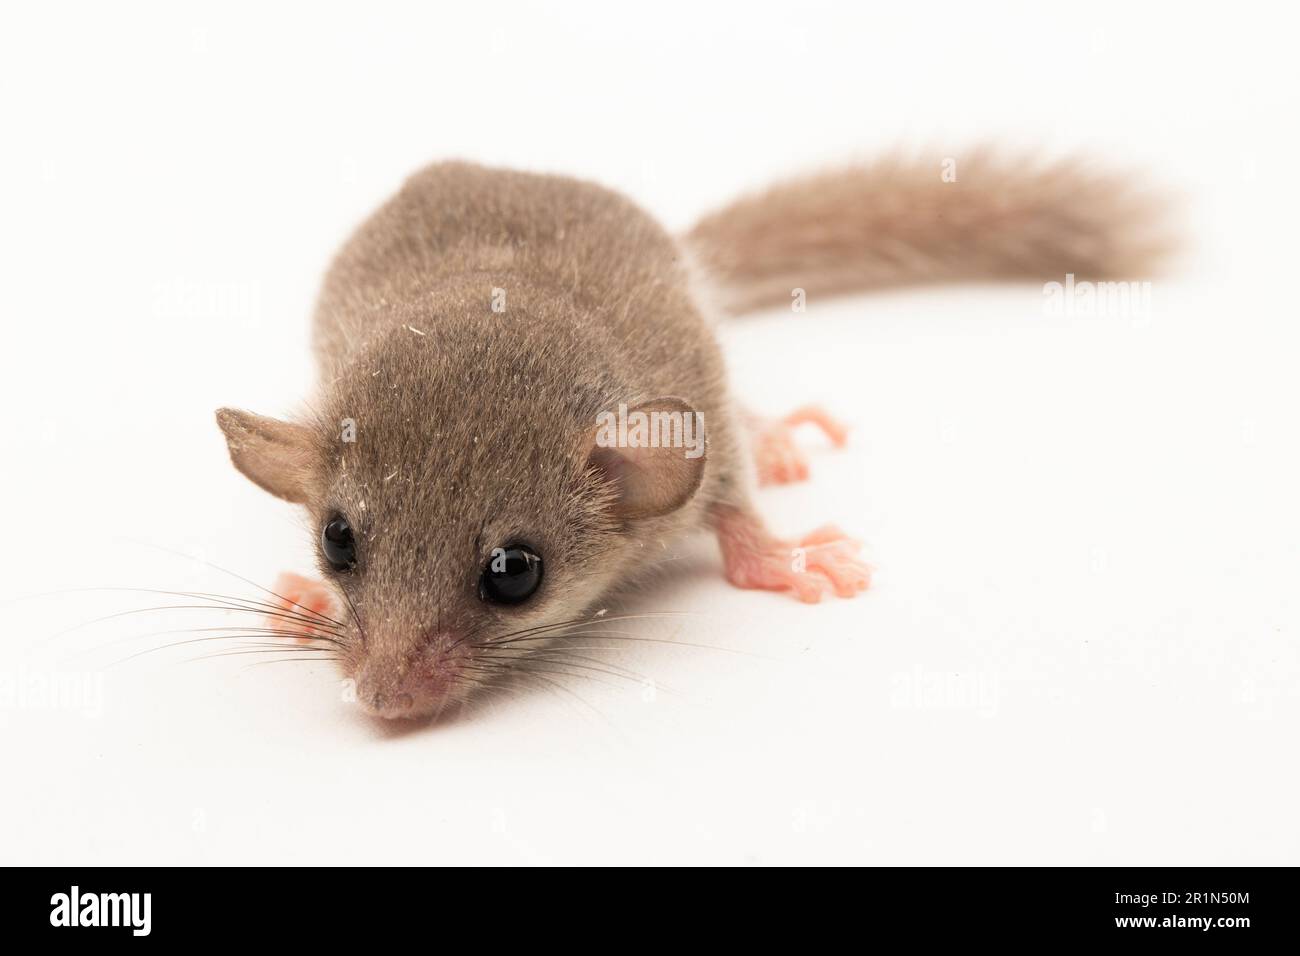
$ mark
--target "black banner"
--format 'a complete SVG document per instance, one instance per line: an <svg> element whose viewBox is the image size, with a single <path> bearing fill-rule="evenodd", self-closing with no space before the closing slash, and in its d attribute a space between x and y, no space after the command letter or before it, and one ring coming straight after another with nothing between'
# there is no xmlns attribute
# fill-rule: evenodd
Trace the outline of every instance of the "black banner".
<svg viewBox="0 0 1300 956"><path fill-rule="evenodd" d="M117 948L188 941L222 945L284 936L297 944L377 944L432 930L443 943L482 926L499 931L527 927L554 940L563 925L585 937L598 925L604 938L657 936L668 927L679 941L688 926L697 926L694 943L751 936L761 940L774 931L853 933L866 941L900 937L929 945L938 940L1117 942L1179 946L1204 942L1230 947L1262 942L1286 944L1295 938L1295 881L1292 869L1180 868L1154 869L847 869L815 874L766 873L759 877L746 872L602 875L593 889L582 872L540 880L530 875L409 869L53 869L11 869L0 911L9 937L38 944L73 942Z"/></svg>

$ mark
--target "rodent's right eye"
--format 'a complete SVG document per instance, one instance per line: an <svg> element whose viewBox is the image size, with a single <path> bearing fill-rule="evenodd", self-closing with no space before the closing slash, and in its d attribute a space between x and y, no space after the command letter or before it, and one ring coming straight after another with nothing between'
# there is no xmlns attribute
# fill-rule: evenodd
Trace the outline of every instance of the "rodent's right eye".
<svg viewBox="0 0 1300 956"><path fill-rule="evenodd" d="M356 547L352 530L345 517L336 514L324 527L322 534L322 549L326 559L335 570L344 571L352 569L356 564Z"/></svg>
<svg viewBox="0 0 1300 956"><path fill-rule="evenodd" d="M523 603L536 592L541 583L543 572L542 556L525 544L516 543L495 549L480 577L480 596L496 604L513 605Z"/></svg>

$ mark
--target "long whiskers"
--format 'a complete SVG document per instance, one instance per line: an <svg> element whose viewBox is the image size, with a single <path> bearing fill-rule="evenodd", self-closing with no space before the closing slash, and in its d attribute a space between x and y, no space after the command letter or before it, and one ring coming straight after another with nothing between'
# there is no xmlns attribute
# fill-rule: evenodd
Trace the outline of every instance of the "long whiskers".
<svg viewBox="0 0 1300 956"><path fill-rule="evenodd" d="M192 599L206 599L226 606L241 607L291 614L306 620L319 620L322 625L343 626L309 608L299 605L302 611L295 611L280 604L275 604L250 598L202 591L186 590L173 590L133 587L87 587L83 588L62 589L21 596L3 603L6 605L43 598L90 593L138 593Z"/></svg>
<svg viewBox="0 0 1300 956"><path fill-rule="evenodd" d="M355 605L351 597L344 588L340 588L357 628L360 640L363 645L367 643L367 639L364 627Z"/></svg>
<svg viewBox="0 0 1300 956"><path fill-rule="evenodd" d="M344 627L344 624L285 597L251 579L238 574L228 569L201 558L161 546L136 540L136 545L153 548L209 567L259 589L283 602L312 613L339 627Z"/></svg>
<svg viewBox="0 0 1300 956"><path fill-rule="evenodd" d="M306 640L313 644L320 642L341 650L346 647L345 643L321 634L305 639L299 631L264 627L243 627L227 625L213 627L191 628L172 628L141 634L134 634L92 647L83 649L64 658L66 662L82 659L94 652L132 642L184 634L217 634L217 639L227 639L265 637L282 637ZM158 647L149 648L121 660L126 660L175 645L165 644ZM281 646L292 646L285 642L281 642Z"/></svg>
<svg viewBox="0 0 1300 956"><path fill-rule="evenodd" d="M287 610L269 610L256 606L251 607L227 601L215 601L204 604L175 604L125 610L73 625L44 638L41 643L50 643L82 629L113 620L143 614L182 610L198 610L256 614L263 617L272 618L284 623L299 625L311 632L302 636L321 636L328 639L338 640L342 635L341 627L335 627ZM172 592L183 597L185 592Z"/></svg>
<svg viewBox="0 0 1300 956"><path fill-rule="evenodd" d="M172 648L217 641L247 641L257 637L296 636L296 632L267 629L261 630L247 629L243 632L203 637L171 642L141 650L111 663L107 666L116 666L144 656L161 652ZM260 645L282 651L295 652L301 650L305 651L332 652L332 648L315 646L308 644L297 644L281 641L275 641Z"/></svg>

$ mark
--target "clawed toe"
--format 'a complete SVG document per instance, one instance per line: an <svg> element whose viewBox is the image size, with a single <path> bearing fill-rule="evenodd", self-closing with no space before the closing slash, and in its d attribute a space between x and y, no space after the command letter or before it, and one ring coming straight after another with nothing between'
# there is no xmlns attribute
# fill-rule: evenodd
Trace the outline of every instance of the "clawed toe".
<svg viewBox="0 0 1300 956"><path fill-rule="evenodd" d="M805 603L818 603L829 589L841 597L851 597L869 587L871 578L870 567L856 557L860 545L832 526L824 526L793 543L770 536L756 516L734 509L720 508L715 514L715 522L723 554L726 577L736 587L788 591Z"/></svg>
<svg viewBox="0 0 1300 956"><path fill-rule="evenodd" d="M847 442L847 427L818 406L806 406L778 420L771 421L756 419L751 421L754 457L760 485L791 483L808 479L809 473L807 456L798 446L794 437L794 430L801 424L814 424L823 431L836 447L841 447Z"/></svg>

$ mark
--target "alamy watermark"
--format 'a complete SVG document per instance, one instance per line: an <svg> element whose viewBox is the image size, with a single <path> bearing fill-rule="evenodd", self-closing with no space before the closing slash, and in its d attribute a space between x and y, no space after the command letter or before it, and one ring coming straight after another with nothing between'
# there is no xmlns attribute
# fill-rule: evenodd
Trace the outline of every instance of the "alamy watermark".
<svg viewBox="0 0 1300 956"><path fill-rule="evenodd" d="M909 672L900 672L892 675L891 706L896 709L911 710L970 711L988 719L997 715L999 700L999 683L996 675L988 673L961 673L925 671L918 667Z"/></svg>
<svg viewBox="0 0 1300 956"><path fill-rule="evenodd" d="M1051 317L1088 317L1149 318L1151 310L1151 283L1147 281L1103 281L1077 280L1072 272L1064 276L1065 282L1054 281L1043 284L1044 312Z"/></svg>
<svg viewBox="0 0 1300 956"><path fill-rule="evenodd" d="M234 320L251 327L259 323L262 311L260 285L250 282L193 280L183 277L179 277L156 283L153 289L153 314L158 318L197 320L209 319Z"/></svg>
<svg viewBox="0 0 1300 956"><path fill-rule="evenodd" d="M151 929L151 893L100 893L82 892L79 886L73 885L68 893L55 893L50 900L51 910L49 921L53 927L128 927L135 937L149 936Z"/></svg>
<svg viewBox="0 0 1300 956"><path fill-rule="evenodd" d="M705 451L705 437L702 413L688 409L656 410L629 409L625 403L620 403L616 412L602 411L597 416L596 445L602 447L635 448L682 448L687 459L701 458Z"/></svg>
<svg viewBox="0 0 1300 956"><path fill-rule="evenodd" d="M101 718L103 710L103 674L99 672L22 671L0 671L0 710L26 710L78 712L91 719Z"/></svg>

